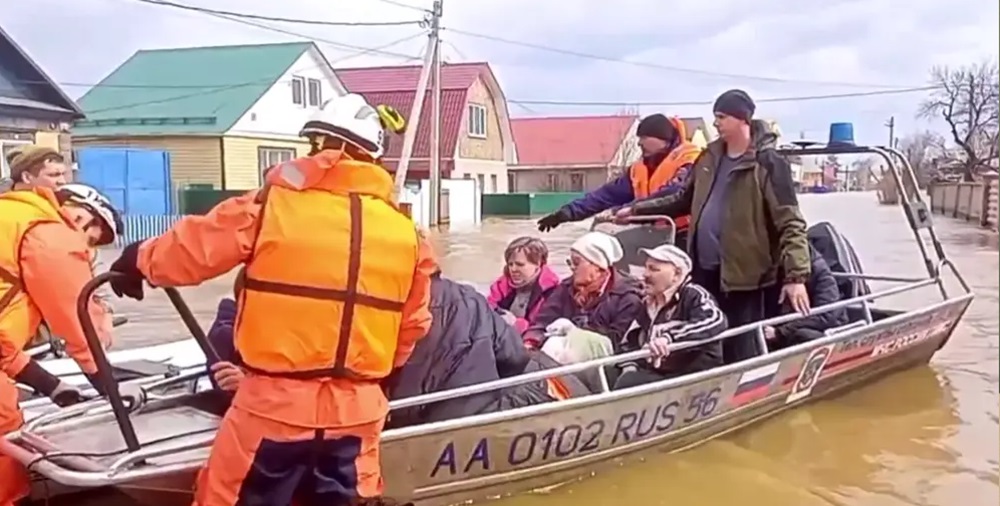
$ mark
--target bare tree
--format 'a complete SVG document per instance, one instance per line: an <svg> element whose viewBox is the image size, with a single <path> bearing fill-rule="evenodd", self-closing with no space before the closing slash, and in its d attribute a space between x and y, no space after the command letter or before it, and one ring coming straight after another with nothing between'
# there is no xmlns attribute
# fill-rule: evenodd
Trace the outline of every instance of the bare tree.
<svg viewBox="0 0 1000 506"><path fill-rule="evenodd" d="M899 141L899 149L910 164L920 187L925 187L937 171L936 163L946 155L945 140L940 134L928 130L906 136Z"/></svg>
<svg viewBox="0 0 1000 506"><path fill-rule="evenodd" d="M872 188L877 181L878 177L875 172L879 159L876 157L866 157L853 162L854 170L852 188L866 191Z"/></svg>
<svg viewBox="0 0 1000 506"><path fill-rule="evenodd" d="M608 166L607 175L609 181L620 176L626 170L635 162L641 159L642 153L638 143L638 139L634 134L635 132L630 130L620 144ZM639 114L638 108L626 108L618 113L622 116L638 118Z"/></svg>
<svg viewBox="0 0 1000 506"><path fill-rule="evenodd" d="M931 82L938 87L921 106L920 115L924 117L941 117L949 127L952 140L964 153L963 177L968 181L974 180L977 169L995 162L1000 154L1000 136L1000 72L997 62L987 61L981 63L955 69L947 67L937 67L931 70Z"/></svg>

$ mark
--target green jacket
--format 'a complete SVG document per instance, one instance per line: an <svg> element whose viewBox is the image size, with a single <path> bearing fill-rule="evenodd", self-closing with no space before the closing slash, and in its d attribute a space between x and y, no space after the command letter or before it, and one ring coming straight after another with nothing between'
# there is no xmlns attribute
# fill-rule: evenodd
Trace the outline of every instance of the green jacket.
<svg viewBox="0 0 1000 506"><path fill-rule="evenodd" d="M724 291L732 291L756 289L776 284L780 274L783 282L805 282L810 274L810 258L805 222L799 210L790 167L787 161L774 151L777 136L761 121L755 120L752 125L753 145L731 174L728 184L724 223L721 235L721 284ZM639 215L661 214L676 217L690 214L692 225L687 243L692 258L697 258L693 251L700 215L710 193L720 157L724 154L725 147L722 139L712 142L695 162L682 189L673 195L645 200L634 204L633 212Z"/></svg>

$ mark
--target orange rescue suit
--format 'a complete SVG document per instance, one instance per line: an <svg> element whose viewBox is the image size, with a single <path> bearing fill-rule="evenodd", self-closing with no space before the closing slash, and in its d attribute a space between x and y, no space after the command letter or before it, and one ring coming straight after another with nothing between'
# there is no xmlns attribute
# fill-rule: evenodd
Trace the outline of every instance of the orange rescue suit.
<svg viewBox="0 0 1000 506"><path fill-rule="evenodd" d="M84 284L92 277L86 239L61 212L52 192L46 188L27 191L13 191L0 195L0 309L0 436L19 429L23 422L14 380L31 361L23 349L36 334L44 315L53 331L65 336L68 350L85 373L93 373L97 371L83 335L76 312L76 300ZM0 455L0 506L9 505L28 494L30 482L25 468L14 459ZM97 321L104 317L103 309L91 303L92 317Z"/></svg>
<svg viewBox="0 0 1000 506"><path fill-rule="evenodd" d="M267 172L265 189L222 202L207 215L186 217L165 234L140 246L137 265L151 285L174 286L196 284L245 264L244 290L238 302L235 344L247 372L222 423L210 457L197 482L195 505L287 504L292 495L330 504L346 503L347 495L366 497L380 495L382 486L378 445L389 404L378 381L403 364L430 327L430 275L438 269L427 244L419 239L415 224L392 204L393 181L386 171L374 164L352 160L339 151L326 151L277 166Z"/></svg>
<svg viewBox="0 0 1000 506"><path fill-rule="evenodd" d="M671 117L670 121L681 140L680 144L669 153L650 176L649 170L642 160L635 162L630 169L630 178L632 185L634 199L637 201L647 198L673 181L682 167L692 164L703 150L687 141L687 134L683 121L676 117ZM690 216L684 216L675 220L678 230L684 230L689 227Z"/></svg>
<svg viewBox="0 0 1000 506"><path fill-rule="evenodd" d="M413 222L376 194L377 188L364 188L365 179L358 179L353 192L342 194L318 187L304 192L272 185L266 192L257 241L246 269L245 290L235 329L236 347L249 371L287 377L335 377L377 380L387 377L393 369L404 304L412 287L414 267L418 262L419 238ZM355 172L383 170L355 162L342 162L332 171L345 171L339 177ZM297 164L318 164L315 160L306 159ZM275 315L296 315L292 318L275 318Z"/></svg>

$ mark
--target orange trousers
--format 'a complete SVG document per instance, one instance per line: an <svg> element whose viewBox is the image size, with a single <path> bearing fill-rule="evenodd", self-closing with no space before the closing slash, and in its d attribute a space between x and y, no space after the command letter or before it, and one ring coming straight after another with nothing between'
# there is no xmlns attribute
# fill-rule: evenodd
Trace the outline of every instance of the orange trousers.
<svg viewBox="0 0 1000 506"><path fill-rule="evenodd" d="M379 457L379 444L384 421L359 426L321 429L294 426L258 416L233 405L223 418L208 461L197 477L194 506L309 506L316 505L331 506L346 505L359 498L377 497L381 494L383 485Z"/></svg>
<svg viewBox="0 0 1000 506"><path fill-rule="evenodd" d="M13 506L17 501L30 495L30 478L28 472L20 462L8 456L0 455L0 506ZM18 405L18 391L12 380L0 372L0 437L4 436L19 429L23 423L23 416Z"/></svg>

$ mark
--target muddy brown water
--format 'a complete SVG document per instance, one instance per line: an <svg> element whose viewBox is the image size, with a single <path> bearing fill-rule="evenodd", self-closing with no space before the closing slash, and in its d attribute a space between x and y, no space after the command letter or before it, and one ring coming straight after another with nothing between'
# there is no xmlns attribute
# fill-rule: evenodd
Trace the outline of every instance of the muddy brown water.
<svg viewBox="0 0 1000 506"><path fill-rule="evenodd" d="M909 370L834 398L829 398L679 454L648 453L640 462L600 470L596 475L541 493L521 494L493 503L499 506L662 505L827 506L993 506L1000 504L1000 363L1000 262L996 235L959 222L935 216L937 230L948 253L976 292L976 299L947 347L936 355L929 366ZM801 206L810 222L830 220L853 242L868 273L911 277L924 274L914 239L899 208L878 206L874 194L804 195ZM504 245L514 237L535 232L530 220L487 220L480 229L436 234L435 241L446 275L483 286L499 272ZM144 303L121 302L118 308L132 319L117 338L117 346L130 347L187 337L163 294L152 293ZM231 291L230 275L183 292L205 327L211 323L217 301ZM553 253L551 262L562 271L568 246L586 227L570 224L545 237ZM929 289L881 301L883 307L911 308L940 299L935 290ZM50 503L81 505L137 505L113 492L100 492L84 497Z"/></svg>

